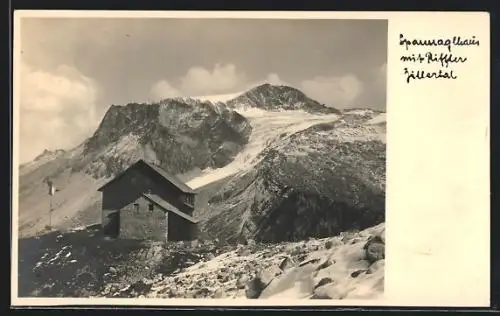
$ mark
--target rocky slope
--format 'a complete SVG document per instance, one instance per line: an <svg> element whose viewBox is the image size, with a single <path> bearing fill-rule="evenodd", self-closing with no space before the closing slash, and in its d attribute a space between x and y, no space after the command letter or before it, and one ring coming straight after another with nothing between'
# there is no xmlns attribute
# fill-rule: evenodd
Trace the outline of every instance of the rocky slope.
<svg viewBox="0 0 500 316"><path fill-rule="evenodd" d="M265 148L260 156L261 160L254 168L240 172L229 180L209 201L206 212L213 214L204 224L204 230L211 235L222 239L233 240L253 238L260 241L300 240L309 237L327 237L353 228L362 229L384 222L385 210L385 120L377 117L382 114L371 111L366 111L362 116L358 113L346 113L340 119L327 123L322 123L289 135L285 135Z"/></svg>
<svg viewBox="0 0 500 316"><path fill-rule="evenodd" d="M248 141L252 128L245 118L221 103L216 104L190 99L169 99L157 104L129 104L125 106L112 106L107 112L95 133L82 144L74 149L66 151L58 151L54 154L45 153L42 157L20 168L20 224L21 234L29 235L43 230L44 226L49 224L48 212L50 204L47 188L43 181L49 177L60 190L52 199L53 211L51 224L65 227L85 223L93 223L100 220L99 209L99 195L96 189L110 177L122 171L139 159L159 163L162 168L174 174L182 173L193 169L218 168L229 163Z"/></svg>
<svg viewBox="0 0 500 316"><path fill-rule="evenodd" d="M275 244L241 244L232 246L210 241L198 241L191 243L175 243L166 245L144 241L104 241L95 228L90 227L77 231L63 233L57 232L44 236L22 241L20 246L37 249L20 261L20 271L28 282L19 282L19 296L72 297L139 297L162 298L254 298L323 299L374 299L384 291L385 225L381 224L359 232L344 233L333 237Z"/></svg>
<svg viewBox="0 0 500 316"><path fill-rule="evenodd" d="M264 110L276 111L277 110L301 110L312 113L321 113L340 114L340 111L332 107L328 107L316 101L311 99L299 90L292 87L280 85L263 84L254 88L227 102L229 106L237 109L240 108L258 108Z"/></svg>
<svg viewBox="0 0 500 316"><path fill-rule="evenodd" d="M43 152L32 160L19 166L20 174L26 174L26 173L35 169L41 165L59 157L64 154L67 151L60 149L52 151L47 149L46 148Z"/></svg>

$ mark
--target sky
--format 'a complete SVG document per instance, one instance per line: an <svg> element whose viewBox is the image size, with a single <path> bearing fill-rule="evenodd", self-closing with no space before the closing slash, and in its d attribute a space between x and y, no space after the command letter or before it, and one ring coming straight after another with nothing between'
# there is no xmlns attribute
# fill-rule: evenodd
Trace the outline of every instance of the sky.
<svg viewBox="0 0 500 316"><path fill-rule="evenodd" d="M30 161L45 149L68 149L77 145L92 135L106 111L112 104L121 105L131 102L153 102L167 97L216 95L242 92L264 82L289 85L299 89L315 100L337 108L366 107L385 110L386 104L387 20L295 20L237 19L135 18L22 18L20 25L20 62L19 66L20 140L20 162Z"/></svg>

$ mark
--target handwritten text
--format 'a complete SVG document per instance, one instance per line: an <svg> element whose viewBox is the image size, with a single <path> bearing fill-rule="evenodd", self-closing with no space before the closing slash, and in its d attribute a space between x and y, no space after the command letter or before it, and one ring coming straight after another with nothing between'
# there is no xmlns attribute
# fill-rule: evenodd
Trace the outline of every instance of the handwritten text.
<svg viewBox="0 0 500 316"><path fill-rule="evenodd" d="M459 55L453 52L453 48L458 46L462 47L467 46L479 46L481 42L474 36L467 38L463 38L460 36L454 36L450 38L440 39L409 39L400 33L399 41L399 45L404 47L407 52L420 46L429 47L429 51L402 55L399 60L406 65L409 64L420 65L418 69L413 69L408 66L403 66L403 73L408 84L411 80L432 79L449 79L454 80L458 78L454 70L451 68L453 64L462 64L468 62L468 57ZM433 65L432 70L424 69L425 65ZM445 52L436 52L433 50L445 48ZM436 69L435 65L441 68Z"/></svg>

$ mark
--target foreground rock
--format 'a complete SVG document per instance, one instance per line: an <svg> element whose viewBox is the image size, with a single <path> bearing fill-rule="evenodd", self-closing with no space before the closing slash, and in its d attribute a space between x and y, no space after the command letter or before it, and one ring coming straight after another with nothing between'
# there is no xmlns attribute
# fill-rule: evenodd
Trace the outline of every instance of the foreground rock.
<svg viewBox="0 0 500 316"><path fill-rule="evenodd" d="M384 254L380 251L375 258L372 253L372 245L381 240L378 236L384 233L386 224L381 224L360 232L328 238L290 243L255 245L244 255L238 255L242 250L236 249L219 255L211 260L199 262L174 275L169 276L154 285L147 297L171 297L226 298L249 298L253 299L280 298L309 299L363 299L374 298L383 293L384 287ZM177 289L174 296L171 288Z"/></svg>
<svg viewBox="0 0 500 316"><path fill-rule="evenodd" d="M75 242L76 237L70 234L58 239L57 247L45 249L41 247L39 252L31 263L32 274L23 271L25 283L21 282L23 292L21 296L66 297L192 298L246 298L255 299L278 298L303 299L348 299L373 298L383 293L385 247L383 238L385 225L381 224L357 233L347 233L334 237L296 242L271 244L249 243L245 245L221 246L211 242L165 244L148 242L127 243L123 241L109 241L100 243L98 238L78 238L81 244Z"/></svg>

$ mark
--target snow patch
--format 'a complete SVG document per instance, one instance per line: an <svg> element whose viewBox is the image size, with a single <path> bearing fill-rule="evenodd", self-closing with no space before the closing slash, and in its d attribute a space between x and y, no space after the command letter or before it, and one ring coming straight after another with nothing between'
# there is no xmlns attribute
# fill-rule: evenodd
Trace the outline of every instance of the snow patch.
<svg viewBox="0 0 500 316"><path fill-rule="evenodd" d="M244 92L236 92L238 93L224 94L219 95L201 96L191 97L192 99L196 99L202 101L209 101L214 103L219 102L226 102L237 97L243 93Z"/></svg>
<svg viewBox="0 0 500 316"><path fill-rule="evenodd" d="M382 113L378 115L369 120L366 124L369 125L373 125L381 123L386 122L386 113Z"/></svg>
<svg viewBox="0 0 500 316"><path fill-rule="evenodd" d="M329 122L337 120L340 117L336 114L321 115L308 113L304 111L266 111L261 109L251 108L246 109L239 108L235 110L248 119L253 129L248 143L242 151L234 158L232 162L225 166L214 170L210 169L203 170L200 175L188 181L187 185L195 189L222 179L232 175L249 169L257 164L261 160L257 157L268 145L282 137L295 133L310 127L315 124Z"/></svg>
<svg viewBox="0 0 500 316"><path fill-rule="evenodd" d="M369 109L354 109L352 110L346 110L343 112L347 114L360 115L365 115L373 113L373 111Z"/></svg>

